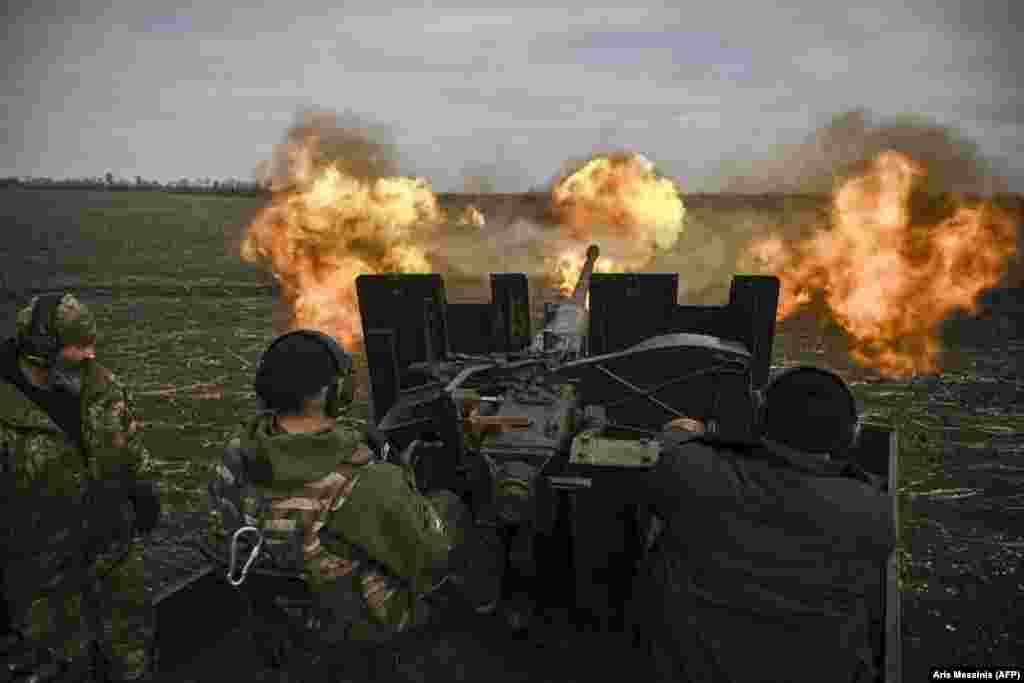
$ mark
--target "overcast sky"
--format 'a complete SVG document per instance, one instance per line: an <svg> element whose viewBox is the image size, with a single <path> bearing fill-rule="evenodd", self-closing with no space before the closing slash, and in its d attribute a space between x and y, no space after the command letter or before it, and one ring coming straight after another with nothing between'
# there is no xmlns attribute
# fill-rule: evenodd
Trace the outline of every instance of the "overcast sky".
<svg viewBox="0 0 1024 683"><path fill-rule="evenodd" d="M249 178L305 107L351 112L392 129L407 172L427 176L438 191L459 190L466 165L496 163L500 190L520 191L549 179L567 158L585 156L597 146L642 151L689 190L712 190L710 171L725 158L760 158L777 141L797 141L841 111L862 107L881 116L915 113L957 127L1010 172L1012 190L1024 192L1024 44L1024 3L1017 0L906 0L854 8L848 0L804 0L784 10L759 0L683 0L642 8L582 3L560 8L546 3L514 9L430 4L403 8L387 2L273 2L257 9L211 0L191 9L152 0L82 0L76 4L17 0L2 28L0 102L5 117L0 149L0 175L97 176L106 172L168 181L182 177Z"/></svg>

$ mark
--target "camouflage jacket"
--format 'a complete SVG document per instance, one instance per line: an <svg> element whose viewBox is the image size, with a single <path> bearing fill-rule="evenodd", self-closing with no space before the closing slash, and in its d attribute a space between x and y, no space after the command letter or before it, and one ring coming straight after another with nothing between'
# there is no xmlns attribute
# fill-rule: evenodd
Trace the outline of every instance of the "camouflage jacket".
<svg viewBox="0 0 1024 683"><path fill-rule="evenodd" d="M19 458L16 468L19 486L25 486L46 479L55 487L72 486L67 491L78 490L86 478L100 481L121 476L137 477L149 469L149 454L141 439L140 424L136 414L132 395L111 371L94 360L84 361L82 390L79 401L81 434L66 434L50 416L14 385L6 381L0 381L0 443ZM0 350L0 364L13 354L13 343L9 340Z"/></svg>
<svg viewBox="0 0 1024 683"><path fill-rule="evenodd" d="M357 595L362 607L378 625L397 632L419 621L420 599L442 580L452 543L446 526L428 500L416 490L411 472L394 465L374 462L369 449L344 427L313 434L287 434L276 429L273 417L264 413L248 425L244 433L229 444L228 453L210 487L216 513L212 528L217 542L224 542L239 523L261 526L269 556L278 569L302 569L323 601L336 602L334 618L358 623L359 615L336 613L351 609L347 593Z"/></svg>
<svg viewBox="0 0 1024 683"><path fill-rule="evenodd" d="M85 361L82 392L69 409L80 422L79 434L70 434L60 427L55 419L6 378L17 371L17 352L12 339L0 345L0 408L0 452L5 466L3 525L5 547L12 556L49 556L55 563L60 561L59 540L70 541L80 523L90 521L79 506L86 490L93 483L132 480L148 470L149 456L143 444L130 393L107 368L93 361ZM95 520L97 528L106 526L109 520Z"/></svg>

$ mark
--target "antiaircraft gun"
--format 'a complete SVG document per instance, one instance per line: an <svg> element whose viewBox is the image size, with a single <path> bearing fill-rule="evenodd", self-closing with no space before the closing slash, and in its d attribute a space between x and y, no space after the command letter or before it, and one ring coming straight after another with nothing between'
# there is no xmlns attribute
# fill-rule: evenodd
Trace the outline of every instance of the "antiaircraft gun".
<svg viewBox="0 0 1024 683"><path fill-rule="evenodd" d="M572 297L545 306L543 329L531 337L528 285L523 274L491 274L492 301L487 304L448 303L440 275L364 274L356 282L369 367L376 429L396 453L417 441L444 444L416 459L417 476L423 489L444 488L458 492L474 509L479 524L499 526L508 542L507 591L527 590L539 606L569 606L579 618L611 630L627 629L632 581L660 521L630 494L638 477L661 457L658 437L667 421L696 418L715 439L738 443L756 441L764 427L764 392L768 385L779 289L776 276L735 275L726 306L679 306L677 274L605 274L592 272L600 251L592 245ZM853 448L855 461L884 481L896 501L896 436L887 429L864 424ZM884 654L887 681L897 680L899 669L899 607L894 558L886 569L887 633L877 649ZM852 394L842 386L834 409L842 414L848 401L857 422ZM818 381L813 372L801 374L802 381Z"/></svg>
<svg viewBox="0 0 1024 683"><path fill-rule="evenodd" d="M573 295L545 306L542 328L532 335L528 282L522 273L491 274L489 303L448 303L440 274L380 274L359 276L356 281L371 388L372 424L385 453L412 453L420 489L452 489L471 506L478 524L498 527L507 547L506 593L527 594L538 608L568 608L578 621L608 632L629 632L636 622L628 607L638 570L651 548L661 520L634 495L641 476L662 457L659 435L667 421L696 419L712 437L733 443L756 440L764 426L764 392L768 385L780 280L772 276L735 275L726 306L678 305L678 274L594 274L598 248L591 247ZM866 470L883 480L894 501L897 481L897 438L891 430L864 424L853 450L854 459ZM189 647L170 635L195 603L178 588L158 598L155 654L169 672L192 655ZM899 600L894 556L885 567L885 622L877 644L886 683L899 681ZM255 569L249 573L248 594L304 595L302 583ZM209 569L191 579L190 593L208 600L227 585L221 572Z"/></svg>

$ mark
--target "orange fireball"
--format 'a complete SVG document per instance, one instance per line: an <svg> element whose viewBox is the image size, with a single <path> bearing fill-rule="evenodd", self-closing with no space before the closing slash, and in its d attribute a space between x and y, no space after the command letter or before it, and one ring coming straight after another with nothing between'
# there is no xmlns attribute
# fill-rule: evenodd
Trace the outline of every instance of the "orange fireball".
<svg viewBox="0 0 1024 683"><path fill-rule="evenodd" d="M783 280L778 318L784 319L813 301L821 301L852 340L851 355L860 363L893 378L937 371L941 349L939 325L957 309L974 313L979 295L997 285L1016 250L1016 226L1010 215L989 202L927 196L924 191L927 168L901 152L886 151L865 164L862 170L840 183L834 193L829 224L802 242L790 243L774 235L753 242L749 254Z"/></svg>
<svg viewBox="0 0 1024 683"><path fill-rule="evenodd" d="M652 261L657 252L672 249L684 229L685 209L679 189L673 181L658 174L652 162L640 154L617 154L592 158L554 183L551 195L550 213L561 230L561 237L570 243L548 262L548 273L562 294L568 296L574 288L584 261L582 254L588 243L599 243L603 251L594 272L616 272L641 270Z"/></svg>
<svg viewBox="0 0 1024 683"><path fill-rule="evenodd" d="M273 199L251 222L241 246L241 256L245 261L263 266L277 278L290 313L288 329L306 328L324 331L351 348L361 339L361 325L355 291L355 278L362 273L395 272L421 273L432 270L424 246L445 217L427 180L405 177L361 177L347 171L355 166L347 158L318 161L320 131L312 120L285 144L286 172L272 182Z"/></svg>

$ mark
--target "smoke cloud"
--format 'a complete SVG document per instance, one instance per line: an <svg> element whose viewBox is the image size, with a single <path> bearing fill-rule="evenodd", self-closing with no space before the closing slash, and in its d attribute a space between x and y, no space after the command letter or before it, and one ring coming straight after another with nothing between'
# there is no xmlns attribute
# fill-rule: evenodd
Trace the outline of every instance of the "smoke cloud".
<svg viewBox="0 0 1024 683"><path fill-rule="evenodd" d="M281 143L275 147L271 159L257 167L256 174L261 183L275 190L287 189L297 179L307 177L318 170L332 165L346 175L361 180L372 180L399 175L400 157L392 132L387 126L372 123L350 111L342 113L320 109L307 109L299 112L294 123L287 131Z"/></svg>
<svg viewBox="0 0 1024 683"><path fill-rule="evenodd" d="M955 312L976 314L986 290L1019 281L1020 211L1006 195L1007 184L976 144L959 131L918 116L901 116L875 122L863 109L840 114L799 144L778 146L771 158L723 164L720 186L743 204L774 203L776 207L754 212L743 229L733 229L726 240L736 272L769 272L780 276L784 285L780 309L789 329L815 327L838 348L848 345L852 357L893 376L936 369L943 346L939 336L942 321ZM727 195L716 197L716 203L729 201ZM723 218L717 210L709 220Z"/></svg>
<svg viewBox="0 0 1024 683"><path fill-rule="evenodd" d="M857 109L836 115L828 124L812 133L799 143L778 146L767 158L756 160L731 160L724 163L718 173L719 191L730 193L799 193L828 194L833 190L836 182L852 174L856 165L885 151L896 151L914 158L928 167L927 193L953 192L986 195L1006 191L1006 185L992 163L981 154L979 146L954 128L942 125L917 115L906 115L878 120L865 110Z"/></svg>
<svg viewBox="0 0 1024 683"><path fill-rule="evenodd" d="M982 155L978 145L957 130L915 115L878 119L862 108L837 114L825 126L808 134L800 143L777 146L771 155L760 159L728 160L721 165L714 183L719 193L708 195L685 195L688 211L685 229L677 249L653 262L649 269L680 273L681 297L694 303L720 304L726 301L732 274L760 272L749 256L750 245L772 235L794 244L808 239L828 226L831 195L844 180L862 171L865 163L887 150L902 153L921 163L928 170L913 210L926 213L947 203L928 199L947 193L988 196L1006 191L1006 184L995 164ZM1009 280L1020 281L1020 265L1011 263Z"/></svg>
<svg viewBox="0 0 1024 683"><path fill-rule="evenodd" d="M658 176L604 171L588 181L581 175L573 185L579 201L558 201L558 183L587 166L585 159L568 159L539 194L492 194L510 167L502 161L470 160L462 169L464 193L437 197L426 180L399 177L399 152L388 129L352 115L312 110L301 112L260 172L267 186L275 191L274 206L250 224L249 260L261 261L288 292L289 327L300 323L330 330L343 340L358 337L358 315L351 283L360 272L440 272L445 278L449 301L488 299L488 273L521 272L529 275L533 302L551 298L564 282L564 272L552 272L552 259L578 253L579 261L591 239L602 246L598 267L680 273L680 299L687 304L724 304L733 274L766 272L752 256L752 246L771 238L795 247L831 229L831 196L844 180L863 171L863 165L887 150L908 155L928 169L920 202L911 205L915 226L939 225L952 210L943 193L991 194L1005 187L976 145L955 130L919 118L901 117L876 123L862 110L842 113L798 144L778 147L774 157L723 166L721 187L728 194L688 195L684 179L677 185L686 209L670 240L655 250L633 233L652 216L633 205L642 200L661 208ZM338 320L316 320L312 312L329 310L328 303L339 308ZM811 313L824 324L829 320L829 308L817 305ZM648 179L643 192L630 190L632 177ZM614 161L632 158L629 153L593 153ZM645 248L643 260L634 252Z"/></svg>

